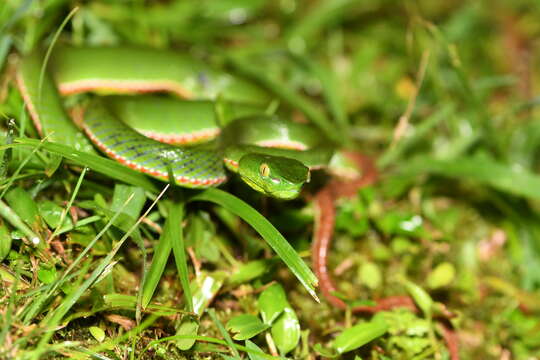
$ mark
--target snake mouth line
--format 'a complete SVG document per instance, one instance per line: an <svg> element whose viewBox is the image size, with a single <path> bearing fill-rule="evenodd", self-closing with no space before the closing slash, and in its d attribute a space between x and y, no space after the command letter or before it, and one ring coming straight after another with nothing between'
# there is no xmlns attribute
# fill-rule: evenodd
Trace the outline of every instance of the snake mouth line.
<svg viewBox="0 0 540 360"><path fill-rule="evenodd" d="M164 172L150 169L140 165L117 154L100 141L86 125L83 125L83 129L87 135L91 140L99 149L110 157L122 164L134 170L145 173L164 180L168 180L168 174ZM226 181L227 177L225 176L201 180L182 176L175 176L175 181L186 186L199 187L206 187L219 185Z"/></svg>

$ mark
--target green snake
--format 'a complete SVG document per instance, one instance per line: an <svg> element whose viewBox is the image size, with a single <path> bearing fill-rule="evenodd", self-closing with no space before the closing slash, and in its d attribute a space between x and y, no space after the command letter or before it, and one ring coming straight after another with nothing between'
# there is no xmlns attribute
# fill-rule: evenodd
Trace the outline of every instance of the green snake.
<svg viewBox="0 0 540 360"><path fill-rule="evenodd" d="M284 199L297 198L304 183L309 181L310 169L326 165L332 156L333 149L323 135L313 127L284 120L276 116L262 115L261 105L269 100L268 95L256 86L223 72L217 71L178 53L134 48L87 47L83 48L66 47L54 51L46 70L42 71L43 57L37 52L24 57L18 69L17 82L27 108L40 135L51 141L63 143L79 150L90 152L94 151L91 143L109 157L133 169L168 182L171 173L177 185L192 188L203 188L221 185L227 178L225 167L236 173L252 188L269 196ZM67 114L60 96L89 92L105 95L91 98L85 107L84 114L76 125ZM152 95L130 96L149 92L167 92L178 96L172 97ZM218 97L224 105L221 116L217 116L215 101ZM212 146L192 146L213 140ZM82 128L88 137L83 136L78 127Z"/></svg>

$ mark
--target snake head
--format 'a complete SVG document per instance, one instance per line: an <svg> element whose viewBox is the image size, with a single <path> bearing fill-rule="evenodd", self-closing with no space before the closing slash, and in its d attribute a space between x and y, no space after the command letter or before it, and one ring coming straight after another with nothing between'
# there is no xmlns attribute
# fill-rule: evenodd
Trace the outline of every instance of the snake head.
<svg viewBox="0 0 540 360"><path fill-rule="evenodd" d="M309 181L310 172L308 167L307 167L297 160L283 157L253 153L242 156L239 162L238 172L243 181L256 190L268 196L286 200L294 199L298 196L304 183Z"/></svg>

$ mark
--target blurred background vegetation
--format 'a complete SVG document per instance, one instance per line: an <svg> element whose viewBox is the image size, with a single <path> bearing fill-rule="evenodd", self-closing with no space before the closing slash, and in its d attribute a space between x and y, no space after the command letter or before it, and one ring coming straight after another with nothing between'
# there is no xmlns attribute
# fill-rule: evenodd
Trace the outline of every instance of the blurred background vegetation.
<svg viewBox="0 0 540 360"><path fill-rule="evenodd" d="M272 93L281 112L298 121L313 121L346 146L376 158L382 174L380 182L339 207L334 248L329 260L344 298L366 300L407 292L401 280L405 276L455 315L451 321L458 337L462 359L535 359L540 357L540 289L540 126L538 108L540 4L537 0L450 1L254 0L115 0L76 1L64 0L2 0L0 6L0 113L3 120L24 121L22 100L13 80L17 59L38 46L48 46L70 11L78 7L57 41L77 45L138 45L153 48L175 49L201 61L253 80ZM141 251L135 243L124 246L107 282L93 288L63 321L48 345L38 344L47 307L28 317L30 303L80 252L111 214L103 213L117 194L92 179L84 182L75 204L102 220L63 237L64 262L50 269L20 241L21 235L4 223L1 228L0 353L2 358L30 358L39 354L109 358L185 358L238 356L226 346L199 343L186 353L178 340L148 345L151 341L184 332L187 325L169 314L145 329L137 326L134 305L110 305L114 295L136 296L140 280ZM197 334L223 339L218 324L240 315L263 313L260 288L274 280L283 286L303 335L291 349L280 347L280 335L272 333L282 354L297 358L313 358L329 349L336 334L370 317L355 316L315 303L283 266L273 260L270 249L232 215L218 208L199 206L190 210L186 240L202 263L202 271L220 280L219 293L210 306L217 314L203 317ZM386 317L392 324L386 335L341 356L352 359L444 359L450 356L435 324L423 315L397 311ZM59 185L51 185L46 176L24 180L32 171L16 160L4 174L2 189L14 183L31 198L45 229L66 204L79 175L62 167L53 178ZM310 201L278 202L246 196L285 236L301 254L306 255L312 235L313 209ZM178 303L181 290L173 263L166 268L155 299L156 304L181 309ZM109 251L115 235L99 242L76 274L81 278ZM250 338L264 353L272 353L272 343L264 333ZM158 237L148 222L143 233L149 254ZM46 305L53 310L70 291L66 288L55 294ZM8 192L4 200L16 211L22 194ZM150 219L161 225L163 210ZM99 332L110 338L128 334L113 344ZM70 286L82 281L75 275Z"/></svg>

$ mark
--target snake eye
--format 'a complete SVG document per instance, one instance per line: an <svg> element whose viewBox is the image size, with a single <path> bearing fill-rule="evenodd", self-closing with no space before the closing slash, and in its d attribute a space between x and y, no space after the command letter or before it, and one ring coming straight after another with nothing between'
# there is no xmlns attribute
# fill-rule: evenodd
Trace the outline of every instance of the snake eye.
<svg viewBox="0 0 540 360"><path fill-rule="evenodd" d="M260 174L265 177L269 176L270 174L270 170L269 166L265 163L262 163L260 166Z"/></svg>

